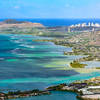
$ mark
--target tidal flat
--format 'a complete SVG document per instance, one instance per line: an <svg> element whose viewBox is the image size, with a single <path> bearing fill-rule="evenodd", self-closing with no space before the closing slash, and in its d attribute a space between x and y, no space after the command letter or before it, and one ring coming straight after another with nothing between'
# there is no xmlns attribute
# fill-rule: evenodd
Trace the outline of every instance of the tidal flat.
<svg viewBox="0 0 100 100"><path fill-rule="evenodd" d="M0 37L1 37L0 40L2 48L0 48L0 71L1 71L0 78L0 88L5 90L5 91L10 89L11 90L15 90L13 89L20 90L24 90L37 89L35 88L41 89L45 89L45 87L46 87L57 84L65 83L69 83L73 82L77 80L83 80L92 78L100 75L99 70L85 69L75 69L70 67L69 64L74 60L82 57L84 56L78 55L64 55L64 51L72 51L72 48L67 47L59 45L56 45L52 42L43 42L35 41L33 40L40 39L47 39L42 37L37 36L27 35L7 34L1 34Z"/></svg>

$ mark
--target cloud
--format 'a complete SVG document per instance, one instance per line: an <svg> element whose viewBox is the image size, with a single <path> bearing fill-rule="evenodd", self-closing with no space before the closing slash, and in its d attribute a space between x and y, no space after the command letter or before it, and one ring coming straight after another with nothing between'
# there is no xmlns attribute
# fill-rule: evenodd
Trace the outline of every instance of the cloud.
<svg viewBox="0 0 100 100"><path fill-rule="evenodd" d="M18 9L20 8L20 6L16 6L13 8Z"/></svg>

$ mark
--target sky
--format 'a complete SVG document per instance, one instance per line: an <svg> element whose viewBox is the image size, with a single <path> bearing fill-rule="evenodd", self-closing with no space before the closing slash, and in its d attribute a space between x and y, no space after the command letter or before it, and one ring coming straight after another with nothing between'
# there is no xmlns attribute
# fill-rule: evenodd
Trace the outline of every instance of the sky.
<svg viewBox="0 0 100 100"><path fill-rule="evenodd" d="M100 18L100 0L0 0L0 19L5 18Z"/></svg>

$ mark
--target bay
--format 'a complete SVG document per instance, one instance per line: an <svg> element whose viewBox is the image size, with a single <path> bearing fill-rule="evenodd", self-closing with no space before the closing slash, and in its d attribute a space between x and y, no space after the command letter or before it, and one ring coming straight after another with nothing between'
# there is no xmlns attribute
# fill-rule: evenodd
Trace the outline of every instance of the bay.
<svg viewBox="0 0 100 100"><path fill-rule="evenodd" d="M80 73L75 71L76 70L67 69L70 62L74 60L75 59L83 57L81 56L66 56L64 55L64 51L72 51L72 48L56 45L54 43L50 42L37 42L33 40L40 39L52 39L50 38L41 37L29 35L8 34L0 34L0 91L13 90L23 90L40 89L42 90L49 86L64 83L69 83L79 80L89 79L93 77L100 76L100 74L99 72L95 72L91 73L83 74ZM51 100L57 99L58 100L63 100L67 99L76 100L76 95L75 93L67 92L53 92L52 95L43 96L39 97L23 98L17 99L20 100L46 100L48 97Z"/></svg>

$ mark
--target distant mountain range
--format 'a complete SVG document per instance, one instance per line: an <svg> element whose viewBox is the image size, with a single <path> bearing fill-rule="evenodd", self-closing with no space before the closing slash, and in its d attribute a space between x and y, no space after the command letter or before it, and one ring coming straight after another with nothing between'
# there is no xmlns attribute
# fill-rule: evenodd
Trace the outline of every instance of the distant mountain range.
<svg viewBox="0 0 100 100"><path fill-rule="evenodd" d="M18 21L14 19L8 19L6 20L5 20L1 22L0 23L0 28L4 28L7 27L5 28L9 27L7 28L12 27L16 27L22 28L26 27L24 28L29 27L44 27L42 24L38 23L34 23L26 21Z"/></svg>

